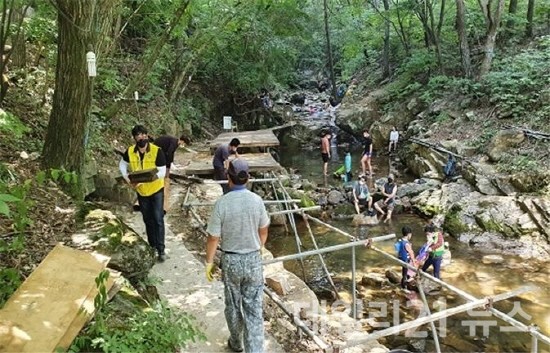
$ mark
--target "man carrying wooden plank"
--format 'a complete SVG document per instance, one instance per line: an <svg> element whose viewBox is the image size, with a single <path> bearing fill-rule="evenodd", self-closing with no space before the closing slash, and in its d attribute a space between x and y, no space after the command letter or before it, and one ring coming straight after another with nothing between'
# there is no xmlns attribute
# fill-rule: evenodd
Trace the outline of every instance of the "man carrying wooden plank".
<svg viewBox="0 0 550 353"><path fill-rule="evenodd" d="M164 213L166 214L169 208L169 202L170 174L170 169L173 162L175 153L178 147L183 146L190 144L190 140L186 135L182 135L178 138L171 136L167 135L163 135L156 138L152 141L154 144L161 148L165 155L166 163L166 173L164 183Z"/></svg>
<svg viewBox="0 0 550 353"><path fill-rule="evenodd" d="M215 180L227 180L226 170L228 169L229 163L228 157L229 158L230 154L234 154L238 157L237 149L240 144L240 140L236 138L233 138L228 145L220 145L215 151L212 163L214 170L214 176ZM227 194L230 190L228 184L221 184L223 192L223 194Z"/></svg>
<svg viewBox="0 0 550 353"><path fill-rule="evenodd" d="M129 185L136 190L141 211L145 225L149 245L158 253L158 260L161 262L165 261L165 236L164 213L163 207L164 201L164 178L166 174L166 162L165 155L159 147L149 142L148 138L147 129L140 125L136 125L132 130L132 134L136 144L131 146L126 150L119 163L119 168L122 175ZM143 172L156 168L158 171L151 176L151 180L138 182L131 180L131 174L128 172Z"/></svg>

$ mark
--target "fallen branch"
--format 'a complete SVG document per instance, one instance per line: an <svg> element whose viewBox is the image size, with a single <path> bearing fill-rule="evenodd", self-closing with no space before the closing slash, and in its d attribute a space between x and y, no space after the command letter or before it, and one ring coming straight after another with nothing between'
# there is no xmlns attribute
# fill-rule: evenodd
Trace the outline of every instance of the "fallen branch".
<svg viewBox="0 0 550 353"><path fill-rule="evenodd" d="M504 127L508 129L516 129L521 130L524 134L525 136L532 137L538 139L549 139L550 141L550 134L538 131L527 129L520 127L509 125L505 125Z"/></svg>
<svg viewBox="0 0 550 353"><path fill-rule="evenodd" d="M449 154L455 157L460 159L465 160L465 157L459 155L433 143L414 138L410 138L409 140L414 143L424 146L442 153Z"/></svg>

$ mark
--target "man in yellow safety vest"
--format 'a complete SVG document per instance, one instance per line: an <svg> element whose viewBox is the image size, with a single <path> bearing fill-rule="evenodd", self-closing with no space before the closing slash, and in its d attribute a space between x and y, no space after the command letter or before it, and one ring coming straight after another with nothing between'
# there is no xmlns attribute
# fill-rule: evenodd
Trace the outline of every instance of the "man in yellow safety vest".
<svg viewBox="0 0 550 353"><path fill-rule="evenodd" d="M148 242L151 247L157 252L159 262L165 261L165 238L164 211L163 207L164 199L164 179L166 172L166 160L165 155L159 147L149 142L147 129L140 125L136 125L132 130L132 134L136 143L127 149L119 163L119 168L124 179L136 190L142 216L145 224ZM157 168L158 172L153 180L148 182L132 183L128 177L128 173L153 168Z"/></svg>

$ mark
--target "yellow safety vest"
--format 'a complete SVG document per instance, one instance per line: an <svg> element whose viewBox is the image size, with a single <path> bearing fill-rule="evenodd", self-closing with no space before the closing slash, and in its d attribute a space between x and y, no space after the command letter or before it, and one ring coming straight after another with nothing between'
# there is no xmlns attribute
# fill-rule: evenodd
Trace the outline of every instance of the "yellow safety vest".
<svg viewBox="0 0 550 353"><path fill-rule="evenodd" d="M128 148L129 164L129 171L133 172L141 170L151 169L156 167L156 159L160 149L159 147L151 143L149 143L142 161L140 157L138 148L134 145ZM141 183L136 189L139 195L146 197L154 194L164 187L164 178L160 178L150 182Z"/></svg>
<svg viewBox="0 0 550 353"><path fill-rule="evenodd" d="M445 251L444 242L442 242L441 246L440 246L434 250L433 251L432 253L433 255L438 257L443 255L444 251ZM433 244L437 243L439 235L439 232L435 232L430 234L431 238L432 236L432 240Z"/></svg>

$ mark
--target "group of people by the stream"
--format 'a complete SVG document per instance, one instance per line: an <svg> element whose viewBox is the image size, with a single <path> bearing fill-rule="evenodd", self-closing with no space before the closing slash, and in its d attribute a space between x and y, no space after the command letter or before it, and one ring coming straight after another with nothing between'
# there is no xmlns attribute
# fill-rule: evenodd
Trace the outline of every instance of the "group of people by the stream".
<svg viewBox="0 0 550 353"><path fill-rule="evenodd" d="M241 142L234 137L227 145L221 145L216 149L212 161L215 179L221 184L223 194L215 203L206 228L208 235L206 243L206 277L208 281L214 281L216 269L214 262L216 251L221 250L222 279L224 286L225 316L230 335L226 345L234 352L262 352L264 337L262 304L264 283L262 261L262 250L267 240L270 218L261 197L246 188L250 176L248 162L236 152ZM164 216L167 208L170 166L174 158L174 153L178 146L188 144L189 140L183 135L179 138L164 135L153 140L144 126L136 125L132 130L134 142L122 155L119 165L120 172L129 185L136 191L149 245L156 251L159 263L166 261ZM373 176L370 161L372 154L372 139L366 129L362 134L365 138L364 149L361 159L362 173L352 188L353 202L357 213L361 213L361 208L366 207L369 214L374 215L374 209L389 221L394 208L397 189L394 176L390 173L381 190L382 199L374 203L366 181ZM404 227L398 255L399 259L425 271L433 265L435 276L439 278L443 246L443 236L430 224L426 229L427 243L415 257L410 241L412 234L410 228ZM328 172L326 163L330 157L329 133L322 135L321 146L324 175ZM405 288L416 273L403 267L401 287ZM348 150L345 161L346 179L351 177L351 157ZM390 139L389 149L396 147L397 139Z"/></svg>

